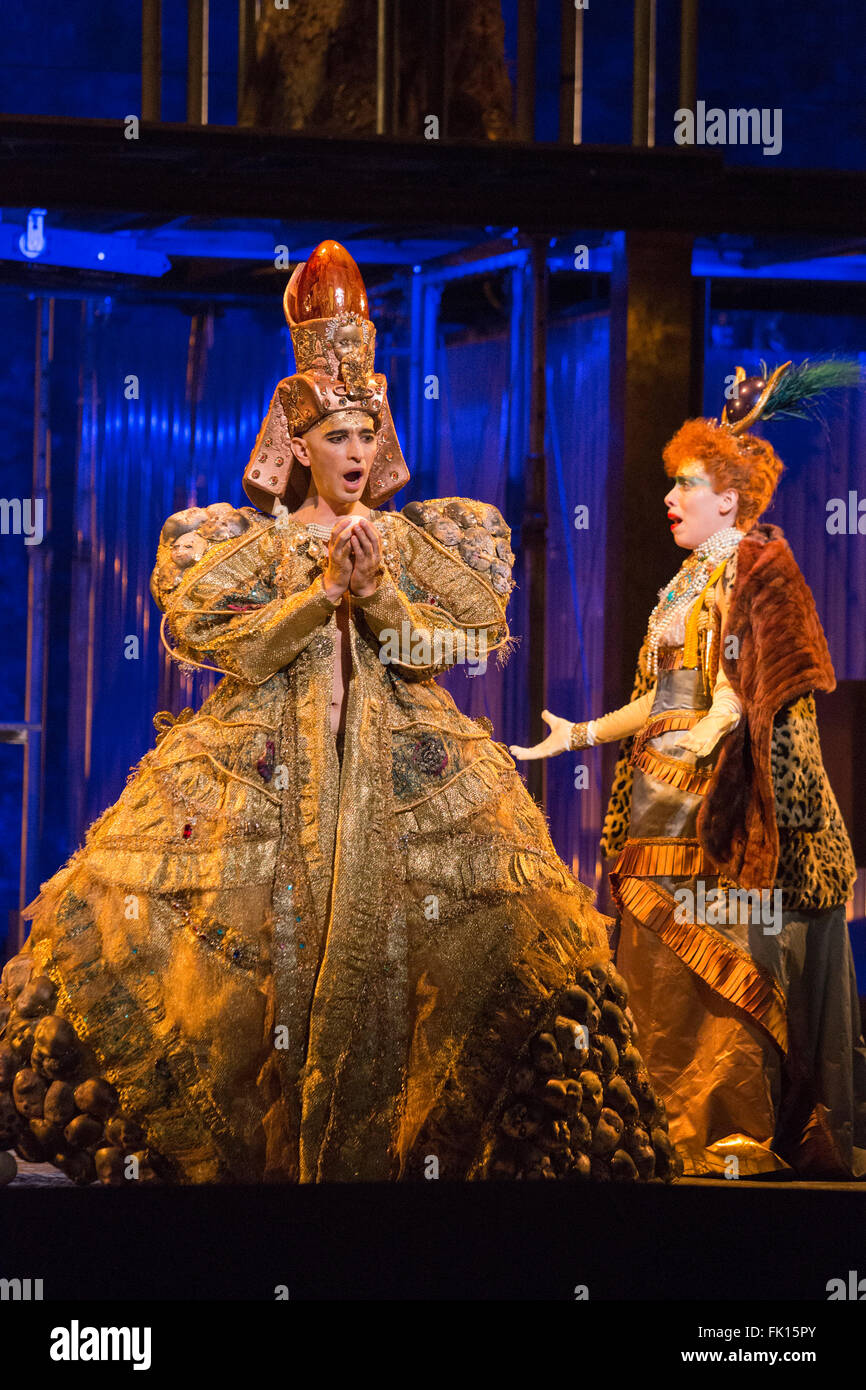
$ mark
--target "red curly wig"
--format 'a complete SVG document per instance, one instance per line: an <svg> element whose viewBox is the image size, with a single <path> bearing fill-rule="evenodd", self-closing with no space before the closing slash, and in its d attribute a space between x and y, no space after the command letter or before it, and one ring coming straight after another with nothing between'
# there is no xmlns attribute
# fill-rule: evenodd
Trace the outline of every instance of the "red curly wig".
<svg viewBox="0 0 866 1390"><path fill-rule="evenodd" d="M735 489L738 494L737 525L745 529L755 523L770 504L784 466L773 448L766 440L750 434L734 435L727 429L708 419L699 418L686 421L664 449L663 457L666 474L674 478L686 461L693 460L702 464L716 492Z"/></svg>

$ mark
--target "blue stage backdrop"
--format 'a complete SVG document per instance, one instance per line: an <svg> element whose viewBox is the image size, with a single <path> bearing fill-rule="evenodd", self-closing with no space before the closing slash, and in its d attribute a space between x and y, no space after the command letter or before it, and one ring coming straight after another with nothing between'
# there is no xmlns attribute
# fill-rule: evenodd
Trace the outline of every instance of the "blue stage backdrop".
<svg viewBox="0 0 866 1390"><path fill-rule="evenodd" d="M55 452L53 484L51 626L48 676L49 716L40 880L52 874L83 839L85 829L121 793L129 770L154 743L153 713L201 704L217 677L183 675L160 647L159 614L147 590L160 526L168 514L184 505L224 500L243 505L241 475L276 381L293 367L278 305L226 308L196 318L173 304L127 297L58 302L51 410ZM604 608L605 491L608 420L608 318L598 314L554 321L548 341L548 587L549 709L575 720L600 714L604 643L618 617ZM836 412L831 436L817 427L780 426L776 440L789 468L772 518L784 527L816 596L839 678L866 680L866 561L862 546L834 542L823 529L826 499L856 488L866 426L862 402ZM439 435L436 457L426 461L427 495L463 495L496 503L514 528L519 558L510 619L515 636L525 637L525 589L519 551L520 480L508 477L512 407L508 338L504 335L437 347ZM3 473L4 496L29 495L34 303L6 296L0 356L0 413L12 453ZM593 889L599 884L598 838L605 800L598 758L587 758L591 786L574 790L574 758L562 757L549 764L549 823L558 851ZM485 676L450 675L448 684L462 708L491 718L498 741L526 743L532 738L524 641L503 670L493 658ZM10 661L3 667L2 719L22 718L28 551L18 537L3 537L0 559L5 587L2 636ZM21 749L5 746L3 753L2 854L4 914L17 903ZM708 347L706 411L717 414L720 387L735 358L749 369L757 359L725 340ZM830 347L835 325L824 321L803 325L804 336L785 355L798 356ZM665 482L659 461L658 485L647 496L647 526L661 524ZM405 394L394 381L395 420L405 441ZM587 507L588 526L574 528L577 506ZM422 494L411 484L396 505Z"/></svg>

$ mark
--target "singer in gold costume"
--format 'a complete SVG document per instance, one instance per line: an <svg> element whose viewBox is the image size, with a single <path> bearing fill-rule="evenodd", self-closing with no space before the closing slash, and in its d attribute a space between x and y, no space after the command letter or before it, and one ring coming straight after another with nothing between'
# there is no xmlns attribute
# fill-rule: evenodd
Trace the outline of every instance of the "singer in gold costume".
<svg viewBox="0 0 866 1390"><path fill-rule="evenodd" d="M382 508L409 477L388 409L385 377L373 371L375 334L359 269L343 247L326 241L294 273L284 296L298 370L278 385L242 481L253 508L218 503L173 514L162 528L152 586L168 647L179 662L219 671L224 678L199 710L157 716L158 741L133 770L121 798L88 831L86 842L31 903L32 935L5 971L4 1138L24 1158L52 1160L77 1180L121 1184L136 1173L178 1182L388 1180L425 1177L666 1180L677 1171L664 1116L633 1040L625 986L610 962L605 920L555 852L543 817L488 722L465 717L434 677L457 662L508 652L511 534L497 508L460 497Z"/></svg>

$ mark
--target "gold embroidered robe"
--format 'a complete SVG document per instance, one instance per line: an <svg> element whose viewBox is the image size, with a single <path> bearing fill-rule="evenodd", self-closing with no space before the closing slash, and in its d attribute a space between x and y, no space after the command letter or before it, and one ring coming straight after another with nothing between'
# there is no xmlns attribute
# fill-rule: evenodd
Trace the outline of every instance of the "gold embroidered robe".
<svg viewBox="0 0 866 1390"><path fill-rule="evenodd" d="M351 673L342 764L330 728L336 610L322 588L323 558L300 523L245 510L249 525L243 536L212 545L170 593L152 585L179 655L227 673L198 712L184 711L133 770L121 798L89 829L85 845L40 891L27 948L58 989L57 1011L72 1021L119 1092L124 1111L144 1122L148 1143L171 1161L181 1182L379 1180L419 1175L431 1154L445 1177L484 1176L509 1071L556 995L583 965L609 961L605 921L554 850L545 822L503 745L459 710L433 677L455 659L447 643L465 633L507 648L506 598L456 554L400 513L372 513L384 543L387 574L371 599L350 601ZM442 644L403 664L382 662L379 641L394 630Z"/></svg>

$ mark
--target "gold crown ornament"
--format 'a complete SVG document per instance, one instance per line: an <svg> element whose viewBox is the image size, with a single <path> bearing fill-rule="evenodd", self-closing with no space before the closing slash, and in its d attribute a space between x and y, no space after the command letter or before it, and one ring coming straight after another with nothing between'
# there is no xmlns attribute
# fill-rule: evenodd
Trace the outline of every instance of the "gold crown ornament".
<svg viewBox="0 0 866 1390"><path fill-rule="evenodd" d="M361 501L372 508L387 500L408 482L410 475L396 435L387 397L387 378L374 370L375 327L369 319L366 289L356 262L340 243L330 240L322 242L305 262L298 263L288 283L283 300L285 316L291 332L297 372L278 383L243 477L243 487L250 500L264 512L277 512L281 502L291 512L301 505L306 495L309 473L293 455L289 440L303 434L337 411L354 410L369 414L377 431L377 451Z"/></svg>

